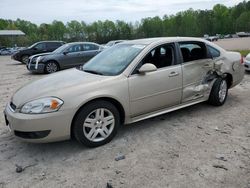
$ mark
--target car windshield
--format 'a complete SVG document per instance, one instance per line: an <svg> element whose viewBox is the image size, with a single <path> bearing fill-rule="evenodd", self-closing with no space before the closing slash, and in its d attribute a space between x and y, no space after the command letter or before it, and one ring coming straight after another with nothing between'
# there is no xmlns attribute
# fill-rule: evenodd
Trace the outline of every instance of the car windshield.
<svg viewBox="0 0 250 188"><path fill-rule="evenodd" d="M61 46L60 47L53 51L53 53L63 53L69 46L69 44L65 44Z"/></svg>
<svg viewBox="0 0 250 188"><path fill-rule="evenodd" d="M38 43L39 42L35 43L28 47L30 49L34 47L38 44Z"/></svg>
<svg viewBox="0 0 250 188"><path fill-rule="evenodd" d="M106 75L111 76L120 74L144 48L146 46L144 45L124 44L119 44L106 50L105 50L93 58L87 63L83 65L80 69L81 70L95 74Z"/></svg>

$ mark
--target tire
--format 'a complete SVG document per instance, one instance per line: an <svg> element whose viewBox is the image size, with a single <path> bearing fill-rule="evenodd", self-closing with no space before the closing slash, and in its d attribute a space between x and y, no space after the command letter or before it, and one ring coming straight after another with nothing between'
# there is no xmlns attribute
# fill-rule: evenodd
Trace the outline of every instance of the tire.
<svg viewBox="0 0 250 188"><path fill-rule="evenodd" d="M111 141L115 136L120 125L120 116L119 112L115 106L111 103L103 100L99 100L90 103L83 107L77 114L73 123L73 129L72 129L74 137L82 144L88 147L97 147L105 144Z"/></svg>
<svg viewBox="0 0 250 188"><path fill-rule="evenodd" d="M53 73L59 71L59 67L57 63L53 61L49 61L45 64L44 71L44 72L48 74Z"/></svg>
<svg viewBox="0 0 250 188"><path fill-rule="evenodd" d="M29 60L29 56L28 55L24 55L21 57L21 61L23 64L27 64Z"/></svg>
<svg viewBox="0 0 250 188"><path fill-rule="evenodd" d="M227 98L228 92L228 85L226 80L221 78L217 78L214 84L213 85L209 98L208 102L212 105L217 106L222 106L225 102Z"/></svg>

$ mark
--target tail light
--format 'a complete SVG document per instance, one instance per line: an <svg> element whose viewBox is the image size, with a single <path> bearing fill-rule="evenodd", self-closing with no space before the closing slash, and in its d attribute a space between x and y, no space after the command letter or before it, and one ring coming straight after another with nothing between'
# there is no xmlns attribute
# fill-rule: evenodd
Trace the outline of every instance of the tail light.
<svg viewBox="0 0 250 188"><path fill-rule="evenodd" d="M245 57L241 56L241 60L240 63L243 64L244 62L244 58Z"/></svg>

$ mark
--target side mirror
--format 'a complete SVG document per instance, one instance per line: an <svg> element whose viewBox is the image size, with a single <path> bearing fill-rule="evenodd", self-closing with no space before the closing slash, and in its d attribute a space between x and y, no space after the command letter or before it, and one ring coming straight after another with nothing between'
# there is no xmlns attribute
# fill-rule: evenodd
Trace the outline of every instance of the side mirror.
<svg viewBox="0 0 250 188"><path fill-rule="evenodd" d="M38 48L36 47L32 48L35 50L38 50Z"/></svg>
<svg viewBox="0 0 250 188"><path fill-rule="evenodd" d="M141 74L144 74L148 72L152 72L157 70L157 67L154 65L150 63L145 63L147 64L142 65L140 69L137 71Z"/></svg>
<svg viewBox="0 0 250 188"><path fill-rule="evenodd" d="M69 53L66 51L62 53L65 55L67 55Z"/></svg>

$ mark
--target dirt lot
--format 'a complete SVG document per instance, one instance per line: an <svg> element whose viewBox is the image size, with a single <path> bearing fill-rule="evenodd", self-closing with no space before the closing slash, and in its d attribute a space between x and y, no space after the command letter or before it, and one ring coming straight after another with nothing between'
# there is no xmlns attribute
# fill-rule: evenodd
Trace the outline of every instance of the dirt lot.
<svg viewBox="0 0 250 188"><path fill-rule="evenodd" d="M89 149L80 145L75 141L70 141L48 144L32 144L21 142L12 136L5 127L4 118L0 115L0 187L70 187L105 188L108 182L114 187L137 187L157 187L161 188L165 187L178 188L184 187L197 188L212 188L216 187L233 188L250 188L250 74L246 74L242 84L230 90L226 104L221 107L213 107L203 103L174 112L128 126L124 126L112 142L99 148ZM15 90L26 83L30 81L44 77L44 75L33 75L27 72L25 66L13 61L8 57L0 57L0 108L1 112ZM25 169L22 173L16 173L16 165L24 166L35 165ZM114 159L119 155L124 155L125 159L118 161Z"/></svg>
<svg viewBox="0 0 250 188"><path fill-rule="evenodd" d="M248 38L235 38L219 40L216 42L214 42L225 49L230 50L250 50L250 37L246 37Z"/></svg>

